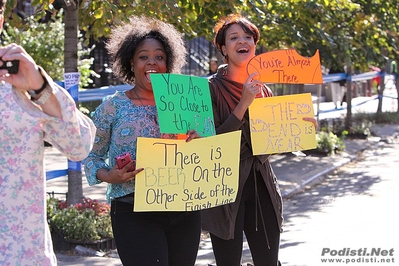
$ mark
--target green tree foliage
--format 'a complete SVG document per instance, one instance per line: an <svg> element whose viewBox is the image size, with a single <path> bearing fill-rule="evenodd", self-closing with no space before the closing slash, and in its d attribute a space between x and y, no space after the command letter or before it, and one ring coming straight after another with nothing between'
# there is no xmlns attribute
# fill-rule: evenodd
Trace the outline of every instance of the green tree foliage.
<svg viewBox="0 0 399 266"><path fill-rule="evenodd" d="M397 44L399 40L399 0L384 1L380 0L371 1L367 0L282 0L278 1L270 0L179 0L175 1L167 0L163 1L153 0L107 0L99 1L87 0L33 0L32 4L38 7L38 16L44 16L44 9L54 13L72 3L79 2L79 29L85 32L86 41L92 38L106 37L110 34L112 26L117 25L122 21L126 21L131 14L144 14L162 19L175 25L188 39L199 36L204 36L209 40L213 39L212 29L217 19L229 13L240 12L249 18L261 29L261 39L262 51L275 49L294 48L304 56L313 56L316 50L320 51L322 64L328 67L347 65L355 71L363 72L368 70L368 65L374 65L384 69L390 58L399 61L399 56ZM7 11L11 10L15 5L17 0L9 0ZM13 16L13 23L18 23L18 19Z"/></svg>
<svg viewBox="0 0 399 266"><path fill-rule="evenodd" d="M6 25L4 33L3 41L5 45L13 42L22 46L34 59L38 65L42 66L51 77L55 80L64 80L64 24L62 21L62 17L56 17L52 23L40 23L32 17L28 17L20 27L10 27ZM79 53L78 69L81 75L80 88L89 86L92 82L90 78L91 75L98 75L90 69L94 59L92 58L86 58L94 47L88 48L83 48L82 41L78 43L80 49L78 49Z"/></svg>
<svg viewBox="0 0 399 266"><path fill-rule="evenodd" d="M303 55L312 56L319 49L324 66L331 66L354 65L356 69L367 72L369 63L380 65L386 63L381 55L381 49L385 48L391 52L391 58L396 47L392 45L392 38L387 36L387 32L397 32L397 28L392 28L392 24L386 25L377 22L382 15L376 11L384 5L391 5L385 9L397 11L397 4L389 4L389 0L384 4L379 4L374 1L372 5L367 2L342 0L336 1L314 0L316 1L289 0L291 1L270 1L266 4L257 1L257 8L261 15L255 13L249 14L252 20L261 25L262 37L261 44L270 49L294 48ZM397 20L397 15L392 14L393 20ZM377 10L370 12L370 6Z"/></svg>
<svg viewBox="0 0 399 266"><path fill-rule="evenodd" d="M173 24L183 33L189 38L200 36L206 36L210 37L212 34L212 28L217 18L232 12L239 10L241 6L240 1L232 0L220 0L218 1L208 0L186 1L188 0L174 1L168 0L164 1L150 0L152 1L134 0L106 0L102 1L82 0L79 5L79 25L80 29L86 32L86 37L92 37L96 38L109 36L112 26L117 25L122 21L126 21L131 14L144 14L157 17ZM67 2L76 2L76 0L33 0L32 5L37 7L37 16L44 16L44 9L55 13L61 8L66 9ZM9 13L16 5L16 0L8 0L7 7Z"/></svg>
<svg viewBox="0 0 399 266"><path fill-rule="evenodd" d="M101 1L81 0L79 10L79 27L86 33L86 37L107 37L111 30L112 26L126 20L132 14L144 14L156 17L173 24L188 38L204 36L211 41L213 26L218 18L232 12L241 12L251 19L261 30L261 43L267 50L287 48L294 48L304 56L311 56L319 49L324 66L330 66L334 65L353 64L354 68L360 71L366 71L369 64L383 66L386 62L386 58L398 57L397 48L399 27L398 22L398 13L399 5L398 0L385 1L351 0L285 0L277 1L255 0L198 0L194 1L184 0L173 1L169 0L162 1L154 0L107 0ZM53 12L66 5L64 0L34 0L33 4L38 6L41 11L45 9ZM14 6L16 0L9 0L9 5Z"/></svg>
<svg viewBox="0 0 399 266"><path fill-rule="evenodd" d="M6 27L4 34L4 44L12 43L13 42L20 45L33 57L37 64L41 66L56 80L62 80L63 74L63 43L64 39L62 34L64 25L58 20L53 23L44 24L36 22L33 18L27 18L26 22L23 26L18 28L14 27Z"/></svg>

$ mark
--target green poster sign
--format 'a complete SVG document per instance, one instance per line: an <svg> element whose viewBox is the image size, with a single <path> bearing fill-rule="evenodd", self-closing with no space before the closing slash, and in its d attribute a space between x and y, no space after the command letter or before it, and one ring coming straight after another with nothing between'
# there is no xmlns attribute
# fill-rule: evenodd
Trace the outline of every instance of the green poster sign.
<svg viewBox="0 0 399 266"><path fill-rule="evenodd" d="M188 130L193 129L197 131L202 137L215 135L214 121L209 86L207 78L198 77L178 74L162 73L164 74L151 74L150 77L152 84L159 120L160 129L161 133L176 134L185 134Z"/></svg>

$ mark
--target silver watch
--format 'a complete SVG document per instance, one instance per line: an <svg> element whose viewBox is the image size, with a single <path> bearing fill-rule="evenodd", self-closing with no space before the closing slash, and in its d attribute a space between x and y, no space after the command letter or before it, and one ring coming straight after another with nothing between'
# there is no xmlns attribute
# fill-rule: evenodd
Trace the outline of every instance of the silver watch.
<svg viewBox="0 0 399 266"><path fill-rule="evenodd" d="M53 91L51 87L49 86L47 86L42 94L41 94L39 98L33 100L33 102L39 105L42 105L47 102L48 98L49 99L53 93Z"/></svg>

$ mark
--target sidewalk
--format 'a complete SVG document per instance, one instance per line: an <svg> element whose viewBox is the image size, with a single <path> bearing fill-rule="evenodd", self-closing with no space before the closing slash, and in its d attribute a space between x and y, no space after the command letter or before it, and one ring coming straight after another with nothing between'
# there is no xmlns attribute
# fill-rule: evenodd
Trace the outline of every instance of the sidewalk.
<svg viewBox="0 0 399 266"><path fill-rule="evenodd" d="M288 198L322 181L325 175L346 164L354 160L360 155L362 151L373 146L377 146L379 141L388 141L393 135L399 135L399 125L374 125L372 131L377 137L372 137L367 140L357 139L348 139L344 140L346 148L344 152L337 155L329 156L323 156L309 155L304 157L291 154L277 155L272 156L270 160L279 182L283 197ZM57 254L59 265L121 265L116 253L106 257L83 257L61 254ZM47 170L67 169L66 159L54 148L46 148L46 164ZM214 263L212 249L209 239L203 239L200 244L196 265L201 266L205 266L209 263ZM106 184L89 187L84 176L83 178L83 191L84 195L94 199L105 200ZM60 177L55 179L47 181L47 192L56 192L65 193L67 190L67 177ZM247 244L248 243L244 243L243 262L250 262L250 255Z"/></svg>

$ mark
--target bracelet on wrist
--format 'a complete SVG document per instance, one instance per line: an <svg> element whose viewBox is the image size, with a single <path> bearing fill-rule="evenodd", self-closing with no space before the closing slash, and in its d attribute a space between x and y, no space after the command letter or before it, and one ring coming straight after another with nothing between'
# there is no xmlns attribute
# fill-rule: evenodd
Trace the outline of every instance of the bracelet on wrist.
<svg viewBox="0 0 399 266"><path fill-rule="evenodd" d="M36 99L39 95L39 94L43 92L48 84L47 80L46 79L43 75L40 68L39 67L39 72L41 75L43 79L43 83L41 87L37 90L28 90L29 95L30 93L31 99L32 100Z"/></svg>
<svg viewBox="0 0 399 266"><path fill-rule="evenodd" d="M43 85L39 88L41 89L35 90L28 90L29 95L33 98L35 98L41 93L43 92L47 85L47 81L43 76L43 81L44 79Z"/></svg>
<svg viewBox="0 0 399 266"><path fill-rule="evenodd" d="M51 87L47 87L46 85L44 92L38 97L40 98L33 99L33 102L39 105L42 105L46 103L49 98L50 98L53 93L53 91Z"/></svg>

